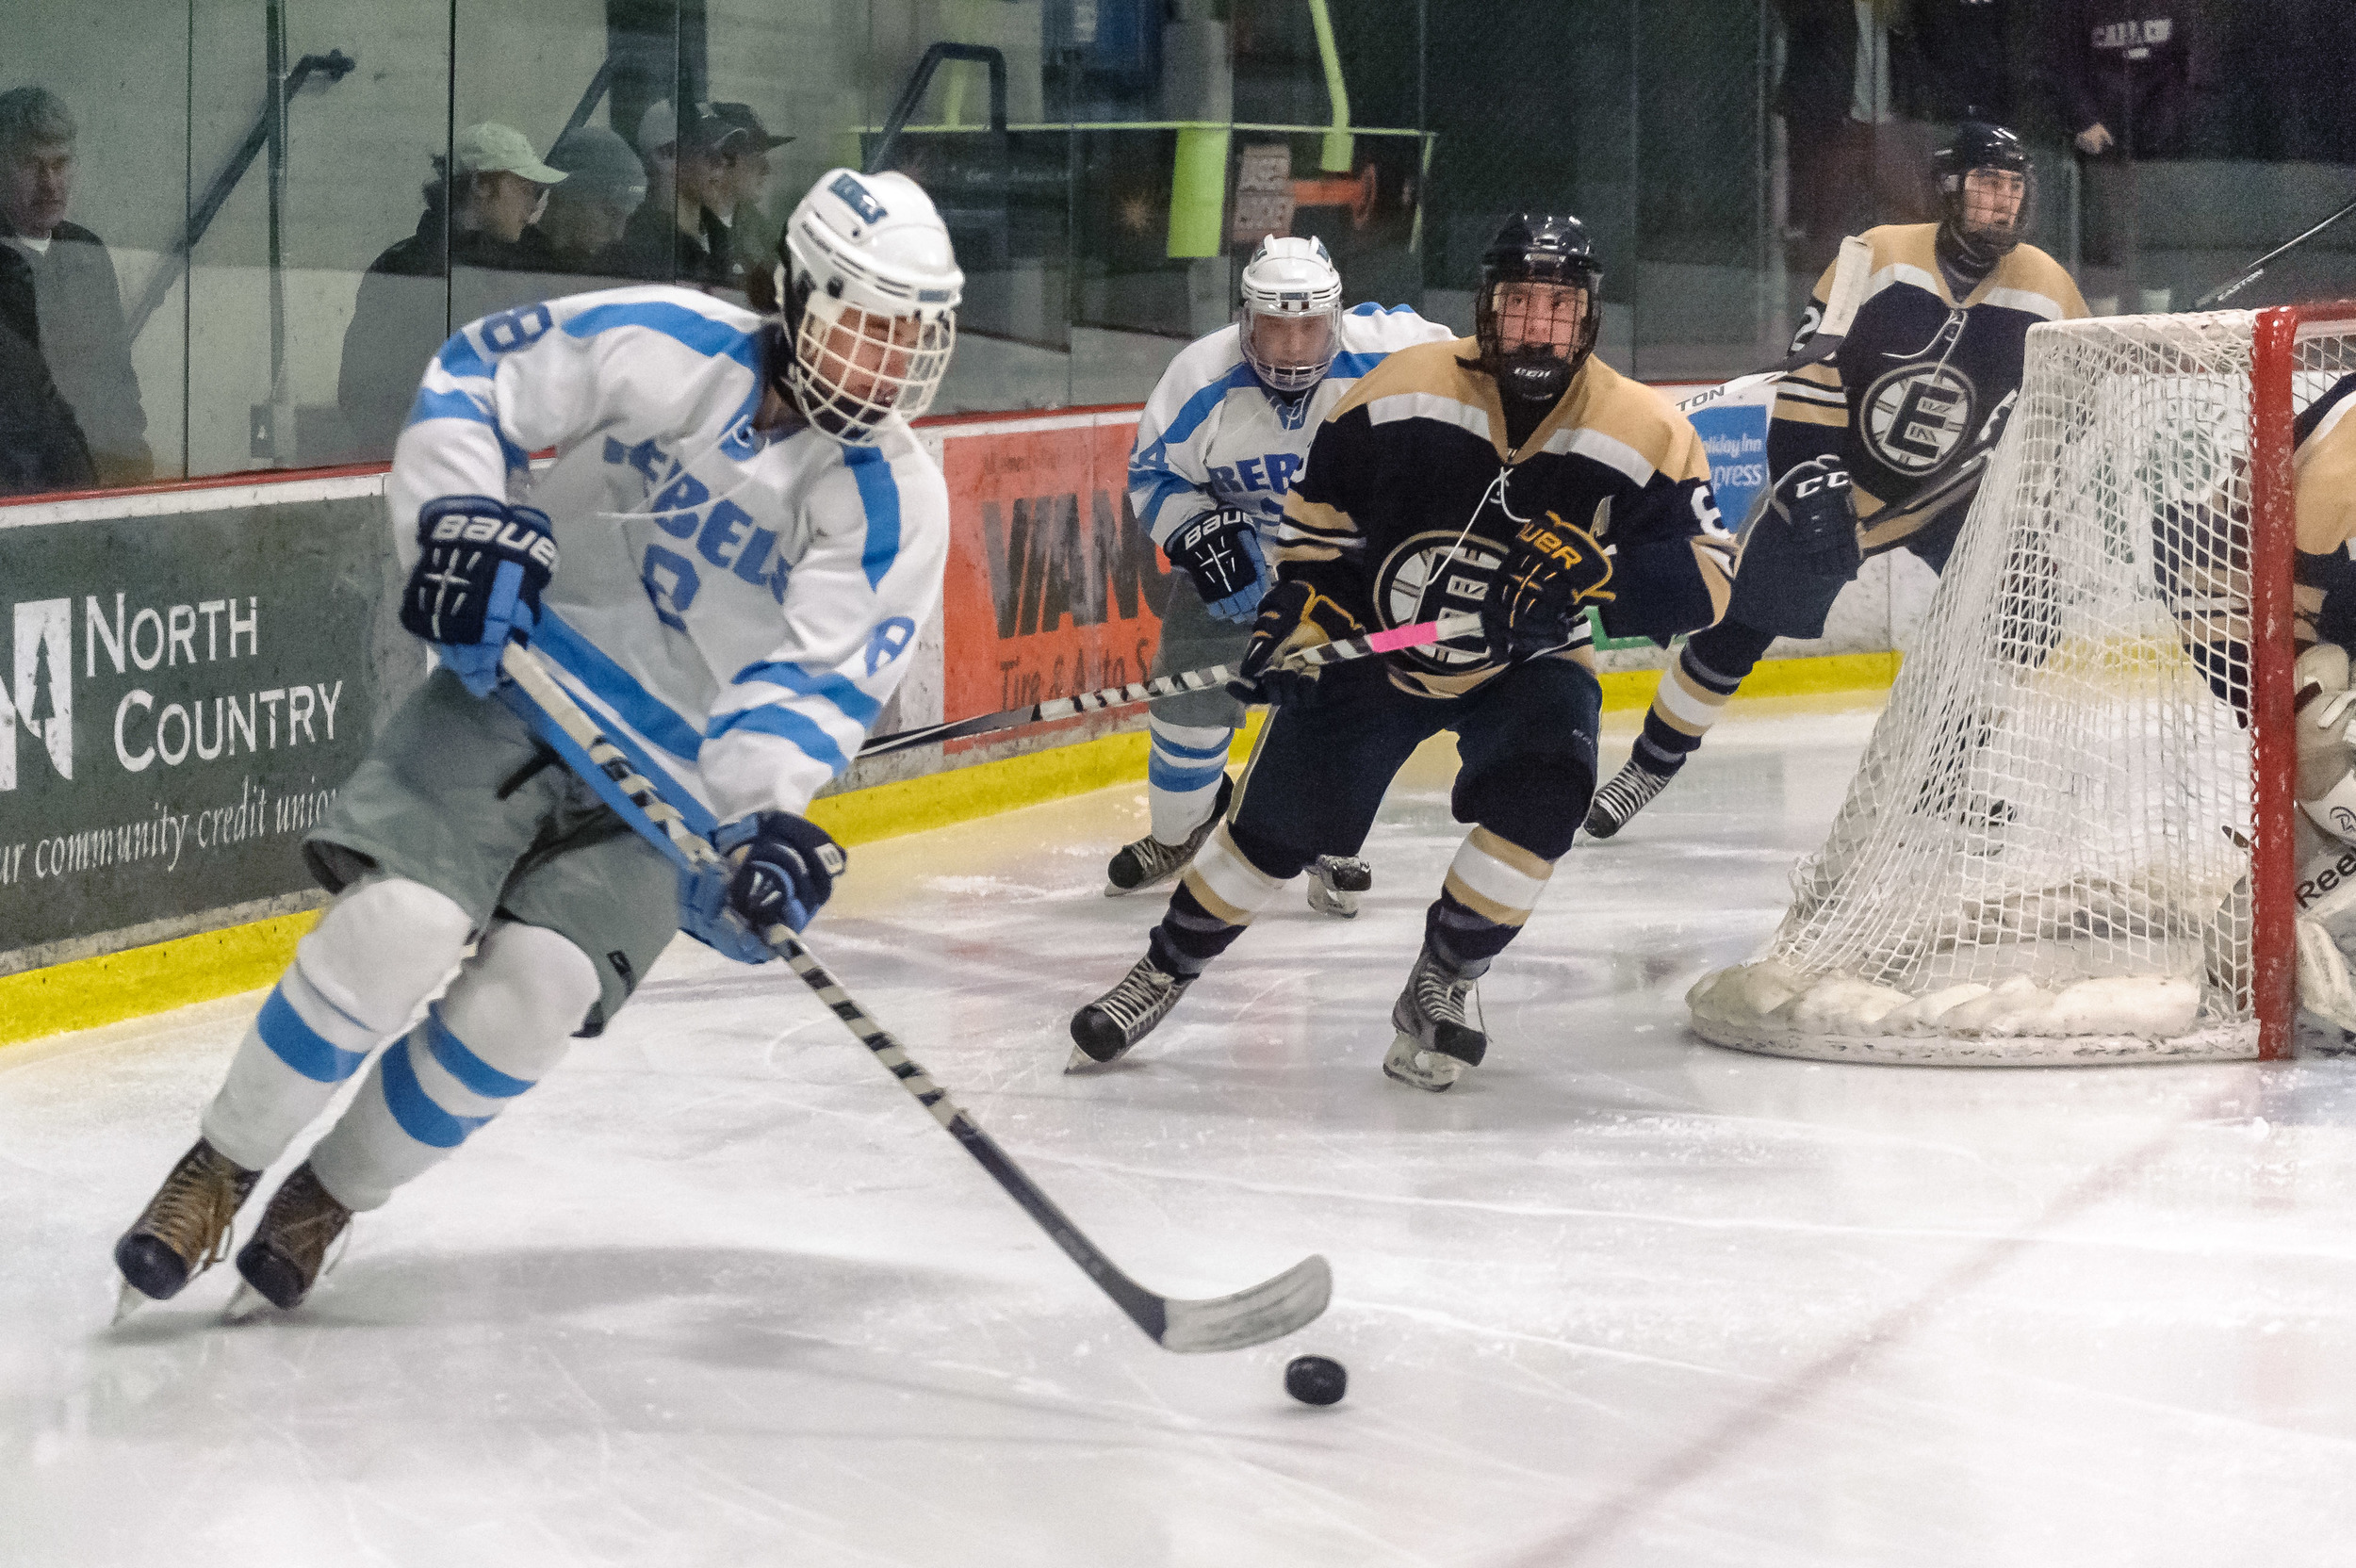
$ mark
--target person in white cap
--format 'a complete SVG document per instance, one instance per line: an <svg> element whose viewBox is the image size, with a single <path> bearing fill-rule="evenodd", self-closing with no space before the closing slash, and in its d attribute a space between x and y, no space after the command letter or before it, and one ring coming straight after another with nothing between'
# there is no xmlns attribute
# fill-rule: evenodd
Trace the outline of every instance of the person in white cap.
<svg viewBox="0 0 2356 1568"><path fill-rule="evenodd" d="M688 288L640 286L538 302L468 324L429 364L387 479L395 543L409 572L400 620L434 649L441 667L397 711L303 846L314 874L336 896L245 1036L190 1147L115 1249L127 1307L172 1296L228 1247L237 1210L346 1083L368 1070L331 1128L281 1184L236 1259L248 1287L281 1310L302 1302L352 1218L441 1162L557 1065L574 1037L599 1033L681 927L729 956L756 964L773 956L755 930L808 924L846 868L843 850L806 814L814 792L846 767L908 668L941 596L950 521L944 477L911 432L947 369L963 278L934 204L906 174L826 172L794 209L770 271L781 312L765 316ZM552 731L500 694L502 652L523 639L645 776L728 857L723 871L683 877L550 748Z"/></svg>
<svg viewBox="0 0 2356 1568"><path fill-rule="evenodd" d="M517 242L543 207L548 188L567 179L566 173L541 161L521 131L495 122L483 122L458 132L448 157L434 156L434 177L423 187L425 210L414 233L381 253L363 276L343 349L337 394L354 457L388 457L414 392L415 377L444 336L450 309L446 281L456 267L508 271L528 265Z"/></svg>

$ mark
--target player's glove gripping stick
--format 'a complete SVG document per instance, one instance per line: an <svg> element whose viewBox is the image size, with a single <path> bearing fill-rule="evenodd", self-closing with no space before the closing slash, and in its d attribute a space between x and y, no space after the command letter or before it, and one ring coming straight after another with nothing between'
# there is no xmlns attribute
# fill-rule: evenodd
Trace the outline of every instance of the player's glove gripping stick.
<svg viewBox="0 0 2356 1568"><path fill-rule="evenodd" d="M859 754L867 757L1092 712L1132 706L1167 695L1220 688L1236 675L1225 665L1106 688L973 718L871 738ZM1297 651L1286 660L1288 667L1302 669L1347 662L1456 639L1481 632L1479 613L1459 613L1388 630L1363 634Z"/></svg>
<svg viewBox="0 0 2356 1568"><path fill-rule="evenodd" d="M1864 299L1871 273L1871 245L1863 238L1852 236L1842 239L1823 317L1814 329L1779 365L1729 380L1677 401L1678 412L1688 415L1740 392L1778 380L1801 368L1831 359L1841 347Z"/></svg>
<svg viewBox="0 0 2356 1568"><path fill-rule="evenodd" d="M1143 1288L1112 1263L1027 1175L839 985L790 928L777 923L760 935L910 1094L944 1127L1056 1244L1150 1338L1172 1352L1235 1350L1280 1338L1317 1318L1331 1299L1331 1274L1326 1259L1314 1254L1268 1281L1228 1297L1204 1299L1170 1298ZM530 648L510 644L501 666L536 711L535 728L629 825L685 871L700 874L720 864L719 856L599 730Z"/></svg>

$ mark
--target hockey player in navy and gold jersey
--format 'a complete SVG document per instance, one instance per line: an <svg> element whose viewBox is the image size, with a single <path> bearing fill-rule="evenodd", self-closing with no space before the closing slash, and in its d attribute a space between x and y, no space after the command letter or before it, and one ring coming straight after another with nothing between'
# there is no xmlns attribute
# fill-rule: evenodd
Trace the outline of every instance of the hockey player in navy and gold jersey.
<svg viewBox="0 0 2356 1568"><path fill-rule="evenodd" d="M1277 581L1263 602L1237 694L1277 705L1225 819L1194 858L1142 958L1119 985L1075 1016L1073 1068L1114 1059L1150 1031L1283 885L1322 854L1355 855L1394 775L1421 742L1446 728L1459 738L1453 814L1472 827L1427 916L1424 947L1395 1006L1386 1073L1423 1089L1446 1089L1487 1047L1464 1013L1474 983L1524 923L1574 834L1595 783L1600 698L1583 606L1596 605L1609 633L1667 639L1715 619L1726 603L1731 540L1719 526L1705 452L1693 427L1659 395L1594 359L1600 272L1576 219L1524 216L1509 220L1484 255L1475 338L1402 348L1365 377L1321 425L1270 544ZM1481 631L1456 642L1317 672L1279 668L1284 653L1362 631L1409 626L1452 612L1479 612Z"/></svg>
<svg viewBox="0 0 2356 1568"><path fill-rule="evenodd" d="M1585 825L1592 837L1611 837L1668 784L1775 637L1820 637L1834 599L1866 558L1902 547L1941 571L1977 488L1945 483L1967 456L2000 431L2021 386L2027 330L2040 321L2077 318L2087 314L2076 286L2058 262L2020 239L2030 220L2030 168L2020 139L2003 127L1967 122L1936 161L1942 217L1938 223L1873 228L1869 291L1835 357L1794 372L1782 383L1769 429L1770 487L1745 536L1732 604L1723 621L1691 639L1663 678L1630 760L1597 794ZM1810 338L1833 289L1832 270L1818 284L1794 351Z"/></svg>

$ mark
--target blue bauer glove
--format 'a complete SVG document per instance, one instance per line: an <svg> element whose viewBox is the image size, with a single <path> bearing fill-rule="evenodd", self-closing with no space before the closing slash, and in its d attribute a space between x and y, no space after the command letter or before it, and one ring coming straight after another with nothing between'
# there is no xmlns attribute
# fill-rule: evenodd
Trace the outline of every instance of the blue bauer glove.
<svg viewBox="0 0 2356 1568"><path fill-rule="evenodd" d="M680 926L686 932L725 956L757 965L776 956L758 933L779 922L797 933L806 928L830 896L832 885L848 865L844 851L821 827L792 812L762 812L722 826L712 837L727 864L680 878Z"/></svg>
<svg viewBox="0 0 2356 1568"><path fill-rule="evenodd" d="M500 656L509 638L526 639L537 622L542 594L557 567L558 552L547 514L528 506L512 506L480 495L434 498L419 510L418 539L422 553L402 594L399 618L404 629L434 645L439 658L477 697L488 697L499 683Z"/></svg>

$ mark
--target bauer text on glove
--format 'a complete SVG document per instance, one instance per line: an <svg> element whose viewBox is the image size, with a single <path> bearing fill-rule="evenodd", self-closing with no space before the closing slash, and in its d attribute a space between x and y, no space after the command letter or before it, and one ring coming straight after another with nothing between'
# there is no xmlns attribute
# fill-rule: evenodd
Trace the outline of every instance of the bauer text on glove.
<svg viewBox="0 0 2356 1568"><path fill-rule="evenodd" d="M1164 547L1171 564L1187 573L1211 616L1238 624L1251 620L1266 591L1266 565L1257 528L1242 512L1221 507L1176 529Z"/></svg>
<svg viewBox="0 0 2356 1568"><path fill-rule="evenodd" d="M1607 588L1615 567L1599 536L1609 526L1609 500L1597 504L1593 531L1566 522L1554 511L1519 526L1481 605L1482 630L1492 658L1505 662L1559 648L1570 642L1585 603L1609 601L1614 596Z"/></svg>
<svg viewBox="0 0 2356 1568"><path fill-rule="evenodd" d="M511 506L479 495L435 498L419 509L418 534L422 554L411 573L401 602L400 620L404 629L434 645L440 659L476 696L486 696L498 686L500 653L511 637L526 637L537 623L542 593L557 569L558 553L547 514L528 506Z"/></svg>

